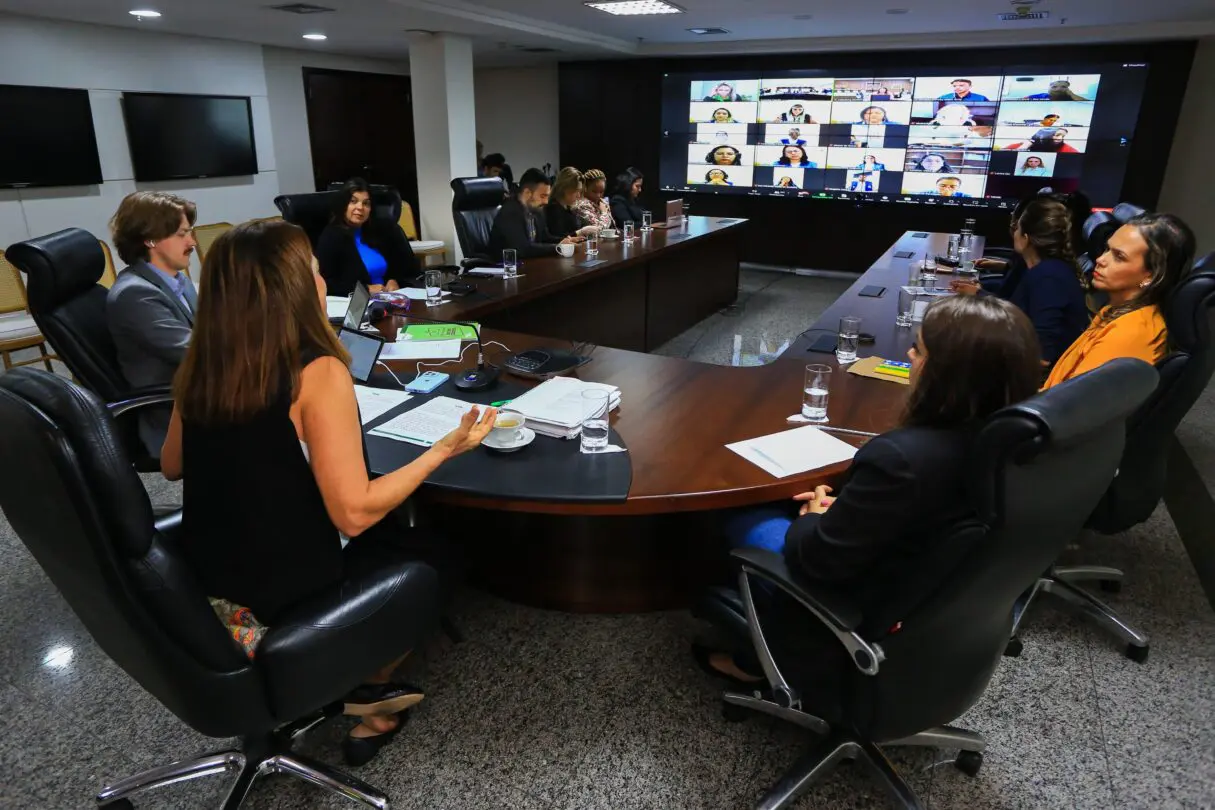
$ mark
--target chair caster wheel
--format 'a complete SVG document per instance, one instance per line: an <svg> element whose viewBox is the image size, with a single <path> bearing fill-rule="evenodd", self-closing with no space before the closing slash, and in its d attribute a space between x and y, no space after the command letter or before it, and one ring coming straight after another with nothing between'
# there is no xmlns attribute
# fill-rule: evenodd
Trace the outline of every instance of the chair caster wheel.
<svg viewBox="0 0 1215 810"><path fill-rule="evenodd" d="M1132 644L1128 644L1124 652L1129 659L1138 663L1142 663L1147 660L1150 650L1150 646L1137 646Z"/></svg>
<svg viewBox="0 0 1215 810"><path fill-rule="evenodd" d="M968 776L976 777L983 763L983 755L981 752L965 751L960 751L954 763L958 769Z"/></svg>
<svg viewBox="0 0 1215 810"><path fill-rule="evenodd" d="M1115 594L1120 593L1122 589L1122 582L1118 580L1100 580L1099 583L1100 590L1106 593Z"/></svg>
<svg viewBox="0 0 1215 810"><path fill-rule="evenodd" d="M1019 657L1023 651L1023 643L1020 638L1014 636L1009 639L1006 645L1003 655L1007 657Z"/></svg>
<svg viewBox="0 0 1215 810"><path fill-rule="evenodd" d="M724 720L730 723L738 723L747 719L750 713L747 709L727 702L722 702L722 716Z"/></svg>

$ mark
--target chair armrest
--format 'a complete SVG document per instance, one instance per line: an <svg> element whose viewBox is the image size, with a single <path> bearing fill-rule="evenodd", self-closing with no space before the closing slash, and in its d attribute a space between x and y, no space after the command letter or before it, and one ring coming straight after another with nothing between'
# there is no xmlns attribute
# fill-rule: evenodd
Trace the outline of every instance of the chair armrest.
<svg viewBox="0 0 1215 810"><path fill-rule="evenodd" d="M174 503L167 505L153 505L154 523L155 528L159 533L169 536L175 537L180 533L182 522L182 508Z"/></svg>
<svg viewBox="0 0 1215 810"><path fill-rule="evenodd" d="M393 562L358 576L351 577L292 608L268 629L257 649L256 658L267 682L268 692L275 716L286 721L295 719L343 697L349 691L410 650L422 646L434 632L439 618L438 576L432 568L418 561Z"/></svg>
<svg viewBox="0 0 1215 810"><path fill-rule="evenodd" d="M1012 261L1017 255L1014 249L1009 247L985 247L983 257L986 258L997 258Z"/></svg>
<svg viewBox="0 0 1215 810"><path fill-rule="evenodd" d="M130 390L123 399L115 402L107 403L107 407L115 419L131 411L148 407L173 403L173 395L171 389L160 386Z"/></svg>
<svg viewBox="0 0 1215 810"><path fill-rule="evenodd" d="M764 549L742 548L731 551L731 555L741 563L744 574L756 576L780 588L799 602L830 630L849 652L854 663L862 673L876 675L885 656L879 645L867 641L857 631L864 619L860 609L845 596L820 585L809 582L805 577L790 569L782 555Z"/></svg>

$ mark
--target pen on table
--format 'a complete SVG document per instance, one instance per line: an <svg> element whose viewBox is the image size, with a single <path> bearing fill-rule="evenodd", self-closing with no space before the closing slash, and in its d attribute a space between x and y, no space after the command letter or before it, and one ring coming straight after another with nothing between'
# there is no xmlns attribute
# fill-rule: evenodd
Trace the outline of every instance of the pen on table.
<svg viewBox="0 0 1215 810"><path fill-rule="evenodd" d="M821 430L843 434L860 436L870 438L881 435L877 433L848 429L819 424L811 423L797 415L787 418L787 423L796 423L811 424Z"/></svg>

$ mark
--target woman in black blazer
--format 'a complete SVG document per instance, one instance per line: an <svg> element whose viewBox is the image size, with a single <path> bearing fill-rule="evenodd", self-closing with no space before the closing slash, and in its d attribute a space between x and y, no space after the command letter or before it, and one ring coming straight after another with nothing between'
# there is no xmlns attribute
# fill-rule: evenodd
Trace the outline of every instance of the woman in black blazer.
<svg viewBox="0 0 1215 810"><path fill-rule="evenodd" d="M584 237L599 230L597 226L582 224L574 207L581 197L583 188L582 172L572 167L564 167L558 174L552 186L550 201L542 207L547 229L550 234L558 238L573 237Z"/></svg>
<svg viewBox="0 0 1215 810"><path fill-rule="evenodd" d="M911 364L911 389L901 426L869 441L856 454L846 482L835 499L826 485L793 497L800 504L740 513L726 524L731 545L761 547L783 554L788 564L813 581L834 586L854 597L864 616L864 632L877 636L894 630L907 613L930 595L958 561L934 547L968 511L966 458L974 431L995 411L1035 394L1041 376L1039 344L1033 325L1017 306L994 297L954 296L938 301L927 310L917 340L908 354ZM776 607L770 625L800 676L811 679L840 645L833 639L818 638L803 615ZM693 651L702 667L711 673L746 682L761 681L759 664L749 653L731 654L696 646Z"/></svg>
<svg viewBox="0 0 1215 810"><path fill-rule="evenodd" d="M633 221L636 228L640 228L643 210L638 201L642 188L644 178L640 171L630 167L616 177L616 187L610 201L611 212L617 228L622 228L626 221Z"/></svg>
<svg viewBox="0 0 1215 810"><path fill-rule="evenodd" d="M357 282L362 281L371 292L394 291L410 284L420 272L419 264L403 232L397 223L371 218L371 188L362 178L353 178L345 183L336 201L332 220L322 233L315 248L316 257L330 295L347 296L353 292Z"/></svg>

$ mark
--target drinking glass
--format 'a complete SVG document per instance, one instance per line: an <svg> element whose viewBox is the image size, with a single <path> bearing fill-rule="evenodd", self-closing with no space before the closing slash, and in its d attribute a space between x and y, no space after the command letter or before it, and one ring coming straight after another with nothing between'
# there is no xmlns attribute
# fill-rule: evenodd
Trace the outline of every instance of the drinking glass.
<svg viewBox="0 0 1215 810"><path fill-rule="evenodd" d="M632 220L624 221L622 235L623 241L628 242L634 238L634 230L635 224Z"/></svg>
<svg viewBox="0 0 1215 810"><path fill-rule="evenodd" d="M913 290L917 285L912 285L908 287L900 287L898 297L898 311L896 317L896 326L903 328L912 326L913 320L913 309L916 296Z"/></svg>
<svg viewBox="0 0 1215 810"><path fill-rule="evenodd" d="M837 359L840 364L846 364L854 362L857 358L857 350L859 343L859 334L861 319L855 316L846 316L840 319L836 353Z"/></svg>
<svg viewBox="0 0 1215 810"><path fill-rule="evenodd" d="M958 258L959 262L958 271L960 277L965 277L972 280L977 275L977 271L975 267L975 259L972 252L971 242L968 238L960 244Z"/></svg>
<svg viewBox="0 0 1215 810"><path fill-rule="evenodd" d="M587 390L582 393L583 416L581 430L580 449L582 453L600 453L607 447L609 438L609 421L608 416L610 400L608 390Z"/></svg>
<svg viewBox="0 0 1215 810"><path fill-rule="evenodd" d="M803 393L802 416L812 422L826 422L829 391L832 370L828 365L812 364L805 367Z"/></svg>
<svg viewBox="0 0 1215 810"><path fill-rule="evenodd" d="M642 212L642 217L641 230L644 232L648 232L652 230L652 212L646 210Z"/></svg>
<svg viewBox="0 0 1215 810"><path fill-rule="evenodd" d="M443 273L440 269L435 268L433 269L426 269L424 275L424 282L426 293L426 302L428 306L435 306L443 303L442 293Z"/></svg>
<svg viewBox="0 0 1215 810"><path fill-rule="evenodd" d="M935 260L926 257L920 261L918 284L912 286L919 286L928 289L935 289L937 281L937 266Z"/></svg>
<svg viewBox="0 0 1215 810"><path fill-rule="evenodd" d="M961 241L961 235L955 234L950 236L947 251L947 257L952 261L958 259L958 253Z"/></svg>
<svg viewBox="0 0 1215 810"><path fill-rule="evenodd" d="M517 251L514 249L504 249L502 255L504 274L504 278L513 278L517 276Z"/></svg>
<svg viewBox="0 0 1215 810"><path fill-rule="evenodd" d="M587 234L586 239L586 253L589 258L597 256L598 252L598 241L599 237L597 232L592 231Z"/></svg>
<svg viewBox="0 0 1215 810"><path fill-rule="evenodd" d="M683 217L685 226L689 223L690 217L690 213L691 205L690 201L684 200L682 204Z"/></svg>

